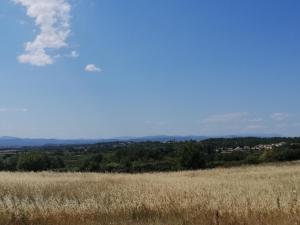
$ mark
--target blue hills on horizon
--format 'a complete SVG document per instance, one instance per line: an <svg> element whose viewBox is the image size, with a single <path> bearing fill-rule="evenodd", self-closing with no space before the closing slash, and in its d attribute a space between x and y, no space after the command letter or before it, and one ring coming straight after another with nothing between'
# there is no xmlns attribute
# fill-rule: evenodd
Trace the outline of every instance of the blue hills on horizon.
<svg viewBox="0 0 300 225"><path fill-rule="evenodd" d="M121 141L136 142L155 141L159 142L176 141L187 141L191 140L200 141L211 138L223 138L246 137L281 137L280 135L272 134L256 134L254 135L235 135L213 136L205 136L189 135L185 136L169 135L144 136L142 137L122 137L110 138L88 139L61 139L39 138L24 138L12 137L6 136L0 137L0 148L11 148L30 147L34 147L50 145L76 145L91 144L113 142L123 142Z"/></svg>
<svg viewBox="0 0 300 225"><path fill-rule="evenodd" d="M160 135L156 136L134 137L122 137L110 138L88 139L65 139L31 138L26 138L10 137L6 136L0 137L0 148L8 148L31 147L35 147L49 145L73 145L92 144L109 142L128 141L133 142L156 141L160 142L173 141L181 141L194 140L199 141L209 138L204 136L175 136Z"/></svg>

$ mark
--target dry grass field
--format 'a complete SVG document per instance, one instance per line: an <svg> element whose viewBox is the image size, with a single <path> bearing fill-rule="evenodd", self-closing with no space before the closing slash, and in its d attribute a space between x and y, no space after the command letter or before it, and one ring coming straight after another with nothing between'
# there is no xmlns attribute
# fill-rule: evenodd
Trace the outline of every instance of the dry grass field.
<svg viewBox="0 0 300 225"><path fill-rule="evenodd" d="M224 169L218 169L203 171L130 175L119 174L73 173L12 173L4 172L0 173L0 225L121 225L248 225L293 225L300 224L300 162L288 164L270 165Z"/></svg>

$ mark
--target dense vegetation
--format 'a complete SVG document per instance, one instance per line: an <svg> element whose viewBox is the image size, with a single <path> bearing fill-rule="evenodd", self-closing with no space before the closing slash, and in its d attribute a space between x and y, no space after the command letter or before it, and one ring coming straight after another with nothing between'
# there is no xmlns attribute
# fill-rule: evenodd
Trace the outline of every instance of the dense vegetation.
<svg viewBox="0 0 300 225"><path fill-rule="evenodd" d="M255 164L267 162L300 160L300 138L225 138L223 139L210 139L199 142L194 141L178 142L144 142L140 143L128 142L124 142L102 143L91 145L61 146L47 146L36 148L25 148L14 151L2 150L0 156L0 170L11 171L41 171L45 170L62 171L104 172L138 172L161 171L170 171L211 168L218 167L225 167L246 164ZM264 144L270 145L285 142L279 147L274 147L271 149L253 149L253 147Z"/></svg>

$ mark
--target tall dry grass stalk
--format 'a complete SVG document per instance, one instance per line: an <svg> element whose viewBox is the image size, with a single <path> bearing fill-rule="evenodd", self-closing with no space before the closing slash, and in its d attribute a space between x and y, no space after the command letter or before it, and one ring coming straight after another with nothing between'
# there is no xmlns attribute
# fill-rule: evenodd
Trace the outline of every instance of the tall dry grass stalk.
<svg viewBox="0 0 300 225"><path fill-rule="evenodd" d="M121 174L71 173L12 173L6 172L0 173L0 225L7 225L124 225L239 225L291 225L300 224L300 162L291 164L271 165L252 167L247 167L228 169L217 169L206 171L146 174L130 175Z"/></svg>

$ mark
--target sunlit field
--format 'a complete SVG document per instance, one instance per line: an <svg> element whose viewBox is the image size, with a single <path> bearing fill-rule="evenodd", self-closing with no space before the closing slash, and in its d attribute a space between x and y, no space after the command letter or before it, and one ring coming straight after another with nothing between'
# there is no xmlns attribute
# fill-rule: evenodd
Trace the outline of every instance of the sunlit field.
<svg viewBox="0 0 300 225"><path fill-rule="evenodd" d="M146 225L208 225L213 224L235 225L244 224L285 225L300 224L300 162L288 164L269 165L226 169L217 169L204 171L146 174L130 175L124 174L68 173L14 173L4 172L0 173L0 224L25 225L53 225L94 225L98 224L105 225L111 224Z"/></svg>

